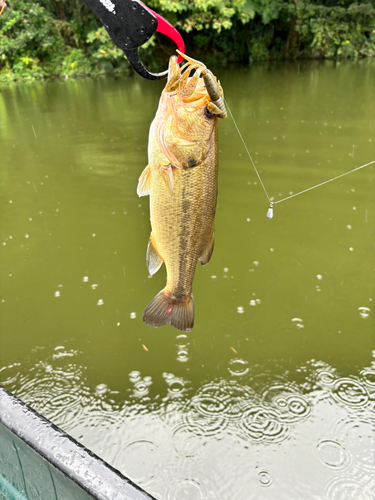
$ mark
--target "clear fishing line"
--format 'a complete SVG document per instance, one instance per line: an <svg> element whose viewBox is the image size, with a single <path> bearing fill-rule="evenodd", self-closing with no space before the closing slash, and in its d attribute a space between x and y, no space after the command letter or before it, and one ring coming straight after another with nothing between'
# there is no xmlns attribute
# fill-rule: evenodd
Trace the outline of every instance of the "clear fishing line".
<svg viewBox="0 0 375 500"><path fill-rule="evenodd" d="M266 196L270 204L266 217L269 219L273 219L273 209L274 205L278 204L312 190L322 186L340 178L362 169L370 165L375 164L375 160L361 166L355 168L349 171L334 177L320 183L284 198L276 201L271 201L267 191L253 160L242 135L233 116L233 115L226 100L225 99L225 103L237 131L240 137L246 151L252 164L256 174L260 182Z"/></svg>

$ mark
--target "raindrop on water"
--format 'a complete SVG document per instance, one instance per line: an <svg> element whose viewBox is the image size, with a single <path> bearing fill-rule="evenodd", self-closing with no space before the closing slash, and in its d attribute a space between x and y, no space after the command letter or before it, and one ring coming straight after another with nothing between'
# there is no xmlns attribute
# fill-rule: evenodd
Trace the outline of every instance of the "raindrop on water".
<svg viewBox="0 0 375 500"><path fill-rule="evenodd" d="M301 318L294 318L293 317L292 322L295 323L296 327L302 329L300 328L304 328L303 321Z"/></svg>
<svg viewBox="0 0 375 500"><path fill-rule="evenodd" d="M364 318L364 319L369 317L370 309L371 308L363 307L359 307L358 310L361 317Z"/></svg>
<svg viewBox="0 0 375 500"><path fill-rule="evenodd" d="M229 361L229 365L228 370L232 376L242 376L248 373L249 372L248 363L246 360L240 359L234 359Z"/></svg>
<svg viewBox="0 0 375 500"><path fill-rule="evenodd" d="M263 487L267 487L271 485L272 484L272 480L268 471L266 470L262 470L258 472L258 479L260 483Z"/></svg>
<svg viewBox="0 0 375 500"><path fill-rule="evenodd" d="M347 453L340 443L330 440L322 440L317 446L318 455L323 464L333 468L339 468L343 466L347 460Z"/></svg>

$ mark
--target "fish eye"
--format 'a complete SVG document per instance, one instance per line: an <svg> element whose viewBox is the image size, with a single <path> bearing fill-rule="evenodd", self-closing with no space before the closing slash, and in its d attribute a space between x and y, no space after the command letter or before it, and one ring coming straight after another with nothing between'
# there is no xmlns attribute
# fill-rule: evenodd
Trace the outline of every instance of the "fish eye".
<svg viewBox="0 0 375 500"><path fill-rule="evenodd" d="M208 108L207 107L206 105L204 108L204 114L207 118L211 118L214 117L214 114L210 112Z"/></svg>

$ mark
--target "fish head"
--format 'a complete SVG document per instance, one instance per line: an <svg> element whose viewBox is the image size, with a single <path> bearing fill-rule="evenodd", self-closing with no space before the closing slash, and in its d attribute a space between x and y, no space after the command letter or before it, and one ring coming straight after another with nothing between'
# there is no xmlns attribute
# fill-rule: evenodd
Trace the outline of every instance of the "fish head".
<svg viewBox="0 0 375 500"><path fill-rule="evenodd" d="M203 161L211 147L217 143L217 119L223 117L223 108L225 111L223 92L220 84L204 64L189 58L187 63L181 67L177 63L177 56L172 56L169 61L168 80L161 96L155 124L156 139L161 149L172 165L178 168L197 165Z"/></svg>

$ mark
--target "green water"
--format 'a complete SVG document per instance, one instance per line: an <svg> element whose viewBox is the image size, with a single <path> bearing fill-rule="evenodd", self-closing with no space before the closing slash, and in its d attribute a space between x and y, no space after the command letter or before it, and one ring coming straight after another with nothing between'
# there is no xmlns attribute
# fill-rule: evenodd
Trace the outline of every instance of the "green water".
<svg viewBox="0 0 375 500"><path fill-rule="evenodd" d="M266 220L268 202L230 118L219 123L220 169L215 251L208 267L198 267L194 283L196 318L194 330L186 335L169 326L156 330L142 324L142 310L165 283L164 268L149 280L144 258L150 229L147 198L136 197L137 180L147 162L148 129L157 107L162 84L133 78L38 83L0 88L0 312L1 322L0 383L161 500L371 500L374 486L375 377L374 322L375 165L368 167L315 190L276 205L273 221ZM258 65L246 70L219 71L219 75L230 107L271 197L277 201L375 159L375 60L355 63L298 63Z"/></svg>

